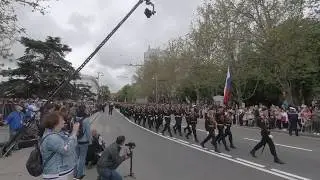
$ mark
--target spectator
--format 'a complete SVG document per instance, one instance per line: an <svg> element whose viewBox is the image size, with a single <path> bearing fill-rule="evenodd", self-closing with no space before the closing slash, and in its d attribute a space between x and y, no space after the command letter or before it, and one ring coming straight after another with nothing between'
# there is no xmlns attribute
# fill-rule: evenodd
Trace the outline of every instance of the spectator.
<svg viewBox="0 0 320 180"><path fill-rule="evenodd" d="M14 137L19 131L23 126L24 114L25 113L22 113L23 108L21 106L17 105L15 107L15 111L11 112L5 119L5 124L8 124L9 126L10 142ZM17 150L18 148L18 142L14 148L14 150Z"/></svg>
<svg viewBox="0 0 320 180"><path fill-rule="evenodd" d="M320 135L320 108L318 107L316 108L315 108L312 118L312 120L313 124L312 124L314 132L315 133L318 135Z"/></svg>
<svg viewBox="0 0 320 180"><path fill-rule="evenodd" d="M92 132L92 144L88 146L88 151L86 159L86 166L87 164L89 168L90 167L97 164L98 160L100 157L102 152L104 151L105 147L105 143L102 138L100 134L99 135L96 129L93 129Z"/></svg>
<svg viewBox="0 0 320 180"><path fill-rule="evenodd" d="M98 180L122 180L122 178L116 170L119 165L124 161L129 158L129 154L127 153L121 156L120 157L121 146L123 146L125 141L125 137L124 136L120 136L118 137L117 137L116 141L106 148L99 160L97 166L98 175Z"/></svg>
<svg viewBox="0 0 320 180"><path fill-rule="evenodd" d="M79 127L79 123L74 123L72 132L70 136L67 136L61 131L64 126L64 120L62 115L58 112L50 113L44 117L43 126L46 129L42 138L43 142L42 142L40 147L44 165L43 174L43 179L47 180L51 179L60 180L67 180L71 175L73 171L74 167L75 158L74 153L75 155L75 149L77 142L76 134L77 134Z"/></svg>
<svg viewBox="0 0 320 180"><path fill-rule="evenodd" d="M74 173L74 179L82 179L85 175L85 165L88 148L89 144L91 144L92 140L91 135L90 123L86 112L86 108L84 105L80 105L78 109L77 114L76 121L80 123L80 127L78 136L78 143L76 147L76 152L77 156L76 161L76 165Z"/></svg>

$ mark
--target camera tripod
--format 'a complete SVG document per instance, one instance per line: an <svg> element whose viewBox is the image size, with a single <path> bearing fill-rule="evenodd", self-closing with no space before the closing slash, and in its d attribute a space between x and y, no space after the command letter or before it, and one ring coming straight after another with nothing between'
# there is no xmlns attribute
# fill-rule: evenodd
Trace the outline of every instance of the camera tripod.
<svg viewBox="0 0 320 180"><path fill-rule="evenodd" d="M130 154L130 171L129 175L124 176L124 178L131 178L136 179L136 178L133 172L133 152L131 148L129 148Z"/></svg>

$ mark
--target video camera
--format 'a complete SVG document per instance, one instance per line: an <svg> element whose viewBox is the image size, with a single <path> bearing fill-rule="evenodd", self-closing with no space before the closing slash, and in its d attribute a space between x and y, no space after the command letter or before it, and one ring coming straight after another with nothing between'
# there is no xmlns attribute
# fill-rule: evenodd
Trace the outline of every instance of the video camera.
<svg viewBox="0 0 320 180"><path fill-rule="evenodd" d="M130 148L128 149L133 149L137 146L136 145L134 142L130 142L124 145Z"/></svg>

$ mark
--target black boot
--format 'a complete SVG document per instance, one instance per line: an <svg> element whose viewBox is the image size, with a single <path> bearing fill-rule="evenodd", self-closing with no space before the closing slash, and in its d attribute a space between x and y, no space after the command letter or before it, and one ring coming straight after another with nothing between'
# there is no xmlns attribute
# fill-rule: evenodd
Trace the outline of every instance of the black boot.
<svg viewBox="0 0 320 180"><path fill-rule="evenodd" d="M275 163L282 164L286 164L282 161L277 157L275 157L274 160Z"/></svg>
<svg viewBox="0 0 320 180"><path fill-rule="evenodd" d="M256 158L258 156L255 155L255 151L253 150L251 150L250 153L252 157Z"/></svg>
<svg viewBox="0 0 320 180"><path fill-rule="evenodd" d="M217 145L214 145L214 151L218 153L221 153L219 150Z"/></svg>
<svg viewBox="0 0 320 180"><path fill-rule="evenodd" d="M195 141L197 143L199 143L199 141L196 136Z"/></svg>
<svg viewBox="0 0 320 180"><path fill-rule="evenodd" d="M232 144L231 143L230 148L235 149L237 148Z"/></svg>
<svg viewBox="0 0 320 180"><path fill-rule="evenodd" d="M204 143L202 141L200 144L202 148L205 148Z"/></svg>

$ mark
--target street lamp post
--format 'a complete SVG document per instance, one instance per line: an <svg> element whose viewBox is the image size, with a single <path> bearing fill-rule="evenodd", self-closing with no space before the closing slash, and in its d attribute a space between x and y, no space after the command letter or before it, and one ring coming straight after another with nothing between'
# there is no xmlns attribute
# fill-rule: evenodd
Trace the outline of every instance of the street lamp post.
<svg viewBox="0 0 320 180"><path fill-rule="evenodd" d="M98 76L97 75L98 87L98 99L101 95L101 91L100 84L100 77L104 76L105 75L101 72L97 72Z"/></svg>
<svg viewBox="0 0 320 180"><path fill-rule="evenodd" d="M156 88L155 86L155 91L156 103L158 103L158 77L157 73L155 73L154 77Z"/></svg>

